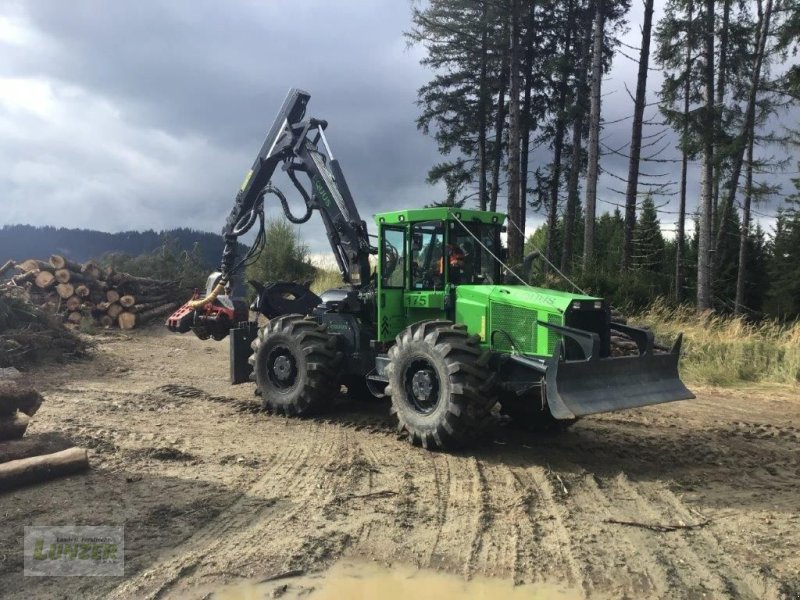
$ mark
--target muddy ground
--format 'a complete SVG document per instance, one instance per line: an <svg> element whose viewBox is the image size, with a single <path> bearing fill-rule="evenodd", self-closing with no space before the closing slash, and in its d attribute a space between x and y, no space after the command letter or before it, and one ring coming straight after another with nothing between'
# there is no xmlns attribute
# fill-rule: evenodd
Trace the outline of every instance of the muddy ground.
<svg viewBox="0 0 800 600"><path fill-rule="evenodd" d="M510 579L518 584L542 581L562 585L585 598L800 598L800 394L796 388L778 387L740 390L696 389L698 400L584 419L564 434L536 437L499 422L486 441L469 453L429 453L396 437L384 402L366 405L339 398L327 416L311 420L286 419L261 413L250 385L232 387L227 384L228 346L156 329L99 335L94 360L44 368L29 375L47 399L28 432L57 432L90 449L91 472L0 496L0 595L7 597L199 597L224 584L322 570L341 559L366 560L452 572L468 578L482 575ZM23 525L125 524L126 578L23 578Z"/></svg>

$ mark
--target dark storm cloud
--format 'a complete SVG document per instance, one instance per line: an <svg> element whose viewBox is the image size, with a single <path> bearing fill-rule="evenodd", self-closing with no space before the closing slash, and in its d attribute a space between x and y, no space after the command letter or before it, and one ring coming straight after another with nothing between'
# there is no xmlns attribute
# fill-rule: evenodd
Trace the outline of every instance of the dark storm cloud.
<svg viewBox="0 0 800 600"><path fill-rule="evenodd" d="M427 168L437 159L434 143L415 130L415 91L427 75L418 65L419 55L406 48L402 33L409 21L409 4L394 0L379 2L287 2L226 4L213 2L145 2L141 3L41 2L4 5L16 24L32 36L28 43L4 43L2 77L47 83L52 102L59 105L61 91L76 88L75 94L104 106L117 115L112 128L90 112L75 111L82 121L85 145L44 136L20 141L20 157L37 163L49 147L60 156L57 169L47 162L41 166L69 181L69 171L86 181L115 178L125 190L117 208L128 213L126 219L108 218L78 208L75 215L93 220L63 224L106 228L191 226L218 231L239 183L289 87L302 87L313 94L309 112L330 121L329 137L366 216L404 201L415 204L436 199L438 191L423 184ZM122 154L131 140L112 139L116 126L127 134L149 132L144 138L165 136L167 148L128 148L160 163L171 174L168 183L141 177L140 166L105 160L97 147L109 145ZM27 178L18 172L15 177L3 177L5 186L16 186L12 198L19 209L32 192L50 197L43 180L23 191ZM116 205L110 185L100 184L95 190L105 204ZM62 195L58 203L78 202L76 197ZM17 220L35 212L16 210Z"/></svg>
<svg viewBox="0 0 800 600"><path fill-rule="evenodd" d="M312 93L309 114L329 120L329 137L365 219L378 210L425 204L441 198L442 190L425 184L426 170L439 159L433 140L416 131L416 89L431 75L419 65L421 49L407 49L402 32L409 27L410 5L406 0L199 2L145 1L141 2L59 1L0 2L0 192L4 206L0 223L25 222L116 230L186 226L218 232L240 182L289 87L301 87ZM623 150L630 137L630 112L633 106L623 86L635 87L636 64L619 55L604 83L604 145ZM624 199L611 188L623 189L628 166L625 157L606 153L602 158L598 211L612 210ZM315 219L301 231L315 251L327 251L321 224ZM643 170L671 173L664 179L678 180L678 163L643 165ZM699 185L697 167L691 167L688 209L696 208ZM674 195L659 197L664 224L674 221ZM539 147L532 152L531 172L551 159L551 150ZM651 103L662 78L652 70L649 83ZM638 26L622 37L629 45L638 45ZM631 23L641 22L641 5L633 3ZM672 135L664 158L678 158ZM529 231L542 217L529 213ZM657 2L657 19L664 3Z"/></svg>

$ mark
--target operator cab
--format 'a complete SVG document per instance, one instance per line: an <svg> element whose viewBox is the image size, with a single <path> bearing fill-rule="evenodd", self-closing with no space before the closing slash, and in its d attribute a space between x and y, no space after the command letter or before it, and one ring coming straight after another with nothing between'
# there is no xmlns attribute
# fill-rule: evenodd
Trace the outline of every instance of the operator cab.
<svg viewBox="0 0 800 600"><path fill-rule="evenodd" d="M465 285L493 285L501 282L501 246L500 237L505 214L448 207L436 207L377 214L375 218L378 229L380 259L378 267L379 340L388 341L408 324L420 319L435 318L455 306L455 287Z"/></svg>

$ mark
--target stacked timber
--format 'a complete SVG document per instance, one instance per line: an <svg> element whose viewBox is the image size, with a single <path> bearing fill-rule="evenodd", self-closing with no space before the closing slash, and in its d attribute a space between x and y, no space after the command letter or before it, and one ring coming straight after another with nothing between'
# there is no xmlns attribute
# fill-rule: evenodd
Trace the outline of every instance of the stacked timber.
<svg viewBox="0 0 800 600"><path fill-rule="evenodd" d="M19 388L10 383L1 383L0 388L0 493L18 487L82 471L88 468L88 455L85 449L70 447L66 448L59 442L54 445L46 436L32 436L22 439L27 429L30 420L40 408L43 398L38 392L29 388Z"/></svg>
<svg viewBox="0 0 800 600"><path fill-rule="evenodd" d="M136 276L109 268L103 268L92 260L83 264L72 261L63 256L54 254L46 261L30 259L17 264L12 261L3 264L0 276L14 268L16 272L5 285L24 288L28 297L32 303L47 312L60 316L69 327L77 328L82 324L92 324L107 328L115 327L130 329L157 318L166 316L179 306L182 294L176 282Z"/></svg>

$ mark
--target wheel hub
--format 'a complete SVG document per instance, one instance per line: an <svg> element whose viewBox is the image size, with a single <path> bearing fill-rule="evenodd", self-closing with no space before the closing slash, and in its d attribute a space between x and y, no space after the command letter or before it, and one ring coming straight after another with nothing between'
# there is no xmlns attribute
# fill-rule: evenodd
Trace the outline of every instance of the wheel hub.
<svg viewBox="0 0 800 600"><path fill-rule="evenodd" d="M297 380L298 372L295 358L290 349L282 346L278 346L271 351L267 359L267 376L274 386L280 390L286 390L293 387Z"/></svg>
<svg viewBox="0 0 800 600"><path fill-rule="evenodd" d="M427 401L433 389L433 374L429 369L425 369L416 372L412 378L412 389L415 396L420 400Z"/></svg>
<svg viewBox="0 0 800 600"><path fill-rule="evenodd" d="M441 387L437 373L434 367L427 358L420 357L409 364L404 373L404 381L406 396L413 408L418 412L426 415L434 412L439 403Z"/></svg>
<svg viewBox="0 0 800 600"><path fill-rule="evenodd" d="M291 362L288 356L278 356L272 366L278 380L285 382L290 378L291 372Z"/></svg>

